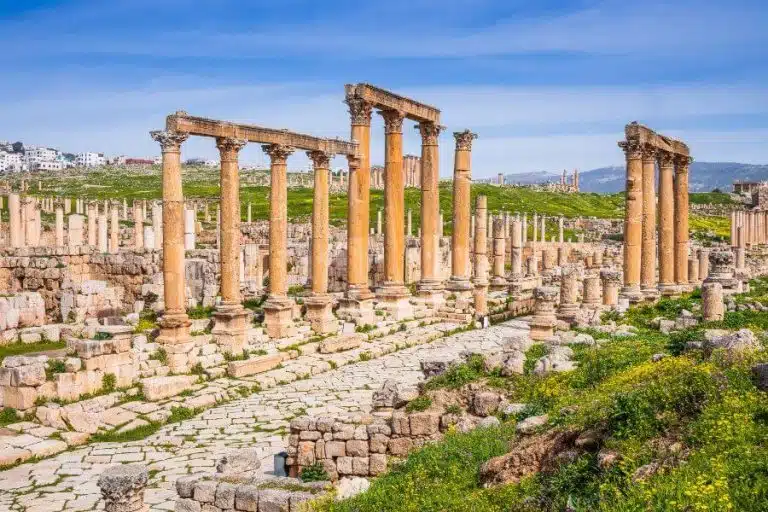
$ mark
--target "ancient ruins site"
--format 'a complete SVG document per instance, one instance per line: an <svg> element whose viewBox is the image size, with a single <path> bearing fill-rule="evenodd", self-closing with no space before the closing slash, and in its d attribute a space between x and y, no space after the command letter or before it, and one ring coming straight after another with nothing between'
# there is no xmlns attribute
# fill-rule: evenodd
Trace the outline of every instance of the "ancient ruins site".
<svg viewBox="0 0 768 512"><path fill-rule="evenodd" d="M754 206L724 194L689 194L690 166L697 148L637 122L628 123L615 151L626 159L625 193L605 197L581 192L578 171L548 185L527 188L500 178L473 184L473 152L483 135L468 127L443 127L440 108L364 82L338 89L350 117L348 140L174 112L148 133L163 157L155 168L7 175L0 183L0 507L14 511L201 512L511 510L759 510L766 503L768 358L763 344L768 321L768 222L759 185ZM206 171L184 163L185 144L200 137L219 150L220 166ZM244 171L238 157L249 144L260 146L269 162L268 170ZM418 130L421 154L403 155L403 130ZM312 165L310 173L290 172L293 155L304 152ZM452 154L453 172L439 170L440 150ZM376 139L383 139L384 155L371 154ZM346 161L345 170L333 171L333 159Z"/></svg>

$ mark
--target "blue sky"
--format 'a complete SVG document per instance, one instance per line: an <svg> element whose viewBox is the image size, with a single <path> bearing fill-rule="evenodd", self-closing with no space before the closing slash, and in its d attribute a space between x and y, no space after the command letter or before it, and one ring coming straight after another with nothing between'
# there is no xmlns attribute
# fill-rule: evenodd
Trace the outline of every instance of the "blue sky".
<svg viewBox="0 0 768 512"><path fill-rule="evenodd" d="M473 172L476 177L537 170L586 169L623 163L617 144L626 123L635 119L688 142L697 160L768 163L768 2L753 0L646 0L638 3L621 0L389 0L385 2L278 0L121 0L19 1L0 0L0 128L0 138L53 146L70 151L103 151L109 154L152 155L160 152L147 131L162 127L167 114L179 109L198 115L297 130L324 136L349 137L348 115L342 102L344 83L368 81L439 107L447 130L441 138L441 175L451 175L454 132L469 128L480 134L473 151ZM196 139L184 144L184 156L216 157L212 140ZM382 119L374 115L372 162L384 160ZM419 141L415 129L405 126L404 152L419 153ZM242 151L241 160L257 164L266 160L255 143ZM289 161L292 168L307 166L306 158L298 153Z"/></svg>

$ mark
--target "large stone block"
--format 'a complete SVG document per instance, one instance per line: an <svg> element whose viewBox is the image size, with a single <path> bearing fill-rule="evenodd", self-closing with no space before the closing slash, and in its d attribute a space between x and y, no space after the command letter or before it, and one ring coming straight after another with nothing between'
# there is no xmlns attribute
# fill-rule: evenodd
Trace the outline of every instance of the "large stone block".
<svg viewBox="0 0 768 512"><path fill-rule="evenodd" d="M241 361L230 361L228 365L227 372L230 376L237 378L260 373L270 370L278 366L283 361L283 354L267 354L269 355L259 356Z"/></svg>
<svg viewBox="0 0 768 512"><path fill-rule="evenodd" d="M179 375L173 376L154 377L142 380L142 384L144 395L149 401L155 401L177 395L182 392L193 387L197 380L197 377L193 375Z"/></svg>

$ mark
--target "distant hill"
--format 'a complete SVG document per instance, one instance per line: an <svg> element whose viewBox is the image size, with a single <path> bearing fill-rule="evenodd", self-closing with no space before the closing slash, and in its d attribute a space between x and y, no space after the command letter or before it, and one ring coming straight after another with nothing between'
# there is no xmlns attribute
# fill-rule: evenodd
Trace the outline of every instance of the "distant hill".
<svg viewBox="0 0 768 512"><path fill-rule="evenodd" d="M732 191L732 182L737 179L744 181L759 181L768 180L768 165L759 165L724 162L694 162L691 166L689 181L690 190L694 192L706 192L718 188L724 192ZM624 190L625 180L625 168L616 166L595 169L580 173L580 190L584 192L613 193ZM551 173L545 173L553 176Z"/></svg>

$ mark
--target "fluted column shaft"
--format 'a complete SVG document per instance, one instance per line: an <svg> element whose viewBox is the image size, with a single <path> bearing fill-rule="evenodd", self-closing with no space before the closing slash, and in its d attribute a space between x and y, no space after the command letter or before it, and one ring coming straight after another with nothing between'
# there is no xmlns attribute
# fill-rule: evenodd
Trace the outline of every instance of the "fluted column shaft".
<svg viewBox="0 0 768 512"><path fill-rule="evenodd" d="M452 243L452 275L451 279L453 287L469 287L469 238L471 207L470 201L471 175L471 152L472 140L478 136L468 130L454 133L456 141L453 186L453 220Z"/></svg>
<svg viewBox="0 0 768 512"><path fill-rule="evenodd" d="M402 131L403 115L400 111L388 110L379 113L384 117L385 125L385 182L384 199L385 207L384 250L384 288L401 288L404 283L404 221L403 217L404 201L404 190L402 160Z"/></svg>
<svg viewBox="0 0 768 512"><path fill-rule="evenodd" d="M270 156L271 160L270 172L271 176L270 201L269 246L269 301L284 301L287 297L287 171L287 157L294 151L290 148L279 144L263 145L264 151Z"/></svg>
<svg viewBox="0 0 768 512"><path fill-rule="evenodd" d="M624 257L623 263L624 279L624 286L623 293L633 299L639 299L642 227L642 146L636 140L629 140L618 143L625 152L626 160L626 198L623 247Z"/></svg>
<svg viewBox="0 0 768 512"><path fill-rule="evenodd" d="M672 153L661 152L658 156L659 166L659 222L658 226L659 260L659 286L662 290L673 286L675 282L674 259L674 165Z"/></svg>
<svg viewBox="0 0 768 512"><path fill-rule="evenodd" d="M328 196L329 191L328 174L330 155L320 151L307 152L314 165L314 180L312 226L312 251L311 260L312 290L313 294L324 295L328 290L328 247L329 225Z"/></svg>
<svg viewBox="0 0 768 512"><path fill-rule="evenodd" d="M220 137L215 141L220 153L221 168L220 177L220 191L221 211L220 234L221 296L223 307L241 306L240 284L239 280L240 272L240 223L241 217L240 206L238 153L245 146L246 141L233 138Z"/></svg>
<svg viewBox="0 0 768 512"><path fill-rule="evenodd" d="M641 267L641 288L647 292L656 292L656 210L655 177L656 149L646 145L643 149L642 164L642 214L643 222L642 226Z"/></svg>
<svg viewBox="0 0 768 512"><path fill-rule="evenodd" d="M421 278L418 289L432 289L439 288L440 279L438 271L439 237L439 156L438 139L441 127L432 123L420 123L418 127L422 138L421 155L421 223L420 239L421 243Z"/></svg>
<svg viewBox="0 0 768 512"><path fill-rule="evenodd" d="M371 295L368 285L368 257L369 223L370 214L369 210L370 180L370 127L372 106L359 98L351 98L347 100L351 117L351 140L358 142L358 154L355 160L357 167L350 169L348 185L348 225L347 274L348 286L347 295L352 298L367 297Z"/></svg>
<svg viewBox="0 0 768 512"><path fill-rule="evenodd" d="M675 181L674 185L675 199L675 228L674 233L675 237L675 280L677 284L688 284L688 253L689 231L689 216L688 212L689 204L688 176L690 160L690 157L676 157L675 162Z"/></svg>

